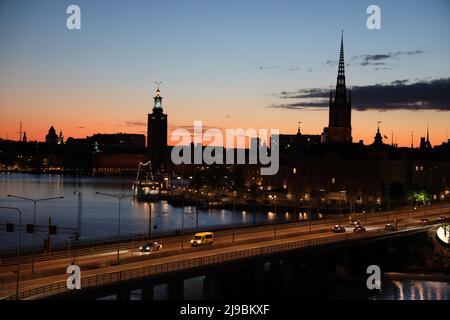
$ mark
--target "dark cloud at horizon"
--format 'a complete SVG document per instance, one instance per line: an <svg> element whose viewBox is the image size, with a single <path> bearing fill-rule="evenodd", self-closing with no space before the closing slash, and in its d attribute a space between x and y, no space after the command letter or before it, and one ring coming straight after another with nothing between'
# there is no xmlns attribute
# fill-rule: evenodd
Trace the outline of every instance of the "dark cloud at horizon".
<svg viewBox="0 0 450 320"><path fill-rule="evenodd" d="M356 86L352 87L352 108L359 111L372 110L386 111L393 110L409 110L414 111L427 110L450 111L450 78L445 78L428 81L421 81L413 83L408 80L397 80L387 84L379 84L364 86ZM292 103L273 105L270 108L321 110L328 107L330 89L318 88L311 89L301 89L293 92L283 91L278 96L282 99L296 99L300 100Z"/></svg>

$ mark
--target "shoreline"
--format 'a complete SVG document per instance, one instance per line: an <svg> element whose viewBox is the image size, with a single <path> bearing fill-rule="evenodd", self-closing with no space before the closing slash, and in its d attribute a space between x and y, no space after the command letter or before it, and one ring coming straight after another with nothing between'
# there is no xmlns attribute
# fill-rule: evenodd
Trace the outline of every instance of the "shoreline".
<svg viewBox="0 0 450 320"><path fill-rule="evenodd" d="M450 284L450 274L439 273L435 272L385 272L384 275L387 279L394 280L417 280L430 281L449 282Z"/></svg>

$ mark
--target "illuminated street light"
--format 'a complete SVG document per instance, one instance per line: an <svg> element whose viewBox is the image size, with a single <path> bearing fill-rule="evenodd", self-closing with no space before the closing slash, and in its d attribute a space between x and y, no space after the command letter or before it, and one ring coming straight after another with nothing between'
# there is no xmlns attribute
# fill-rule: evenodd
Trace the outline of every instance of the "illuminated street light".
<svg viewBox="0 0 450 320"><path fill-rule="evenodd" d="M107 196L115 198L119 200L118 215L118 224L117 243L117 260L119 263L120 247L120 238L121 218L121 203L122 199L130 198L134 196L118 196L116 195L99 192L96 192L96 194Z"/></svg>
<svg viewBox="0 0 450 320"><path fill-rule="evenodd" d="M10 195L6 195L9 197L15 198L23 200L30 201L34 203L33 224L33 229L34 229L36 225L37 207L37 203L39 202L53 200L59 199L63 199L64 197L63 196L57 197L34 199L18 196ZM33 230L32 245L32 274L34 274L35 252L35 238L36 230Z"/></svg>
<svg viewBox="0 0 450 320"><path fill-rule="evenodd" d="M18 232L18 236L17 257L17 265L16 286L16 300L20 300L18 298L19 291L20 271L20 266L21 262L20 258L21 250L21 232L22 218L22 214L21 210L15 207L0 207L0 209L5 209L14 210L18 213L19 217Z"/></svg>

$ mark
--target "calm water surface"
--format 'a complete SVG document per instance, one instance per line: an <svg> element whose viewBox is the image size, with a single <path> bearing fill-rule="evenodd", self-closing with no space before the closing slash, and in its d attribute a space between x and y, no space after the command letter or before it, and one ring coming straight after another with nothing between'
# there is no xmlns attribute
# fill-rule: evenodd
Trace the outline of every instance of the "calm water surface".
<svg viewBox="0 0 450 320"><path fill-rule="evenodd" d="M81 238L88 238L110 236L116 236L118 227L118 200L113 198L94 194L100 192L118 195L131 195L131 189L132 177L78 177L58 175L40 175L0 173L0 206L10 206L20 208L23 212L23 224L32 222L33 216L33 202L6 197L9 194L36 199L41 198L64 196L64 199L40 202L37 207L37 217L38 225L48 226L49 216L52 220L52 224L67 228L76 228L78 219L78 196L73 192L78 191L82 193L82 213ZM147 233L149 224L149 205L152 211L152 225L156 225L158 231L181 228L183 211L185 213L183 224L184 228L195 227L196 220L194 208L188 207L184 209L171 206L165 201L151 203L141 202L131 199L123 199L121 207L121 234ZM226 224L231 223L249 223L275 220L275 214L265 213L238 212L233 215L232 210L212 209L210 210L199 210L199 226ZM16 235L12 233L6 233L4 225L0 230L0 248L16 246ZM16 213L0 208L0 223L12 222L17 223ZM66 234L62 234L62 229L56 240L68 239L71 229L65 230ZM24 233L23 238L23 245L31 244L31 237ZM47 235L41 232L37 235L40 245ZM293 219L291 214L281 214L278 219Z"/></svg>

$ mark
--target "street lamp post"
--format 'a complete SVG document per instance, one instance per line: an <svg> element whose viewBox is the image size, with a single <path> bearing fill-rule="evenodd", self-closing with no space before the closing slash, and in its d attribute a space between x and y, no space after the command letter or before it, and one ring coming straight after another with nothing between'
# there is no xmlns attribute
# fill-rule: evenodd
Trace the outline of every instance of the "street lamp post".
<svg viewBox="0 0 450 320"><path fill-rule="evenodd" d="M20 273L20 266L21 260L20 262L20 257L21 249L20 251L21 245L21 235L22 217L22 213L20 209L13 207L0 207L0 209L5 209L14 210L18 213L19 217L18 234L18 239L17 258L17 266L16 285L16 300L18 300L19 289Z"/></svg>
<svg viewBox="0 0 450 320"><path fill-rule="evenodd" d="M236 205L236 196L237 192L235 190L233 193L233 204L232 221L232 225L233 223L232 229L233 227L232 242L234 245L235 241L235 223Z"/></svg>
<svg viewBox="0 0 450 320"><path fill-rule="evenodd" d="M181 229L181 233L180 237L181 241L181 250L184 250L184 242L183 244L184 239L183 235L184 223L184 218L185 210L184 212L185 208L183 204L182 214Z"/></svg>
<svg viewBox="0 0 450 320"><path fill-rule="evenodd" d="M148 232L150 238L152 235L152 211L151 204L150 202L148 203L149 209L148 213L149 217L149 219Z"/></svg>
<svg viewBox="0 0 450 320"><path fill-rule="evenodd" d="M116 195L99 192L96 192L96 194L107 196L115 198L119 200L118 215L118 223L117 242L117 260L119 263L120 259L120 241L121 221L121 201L124 199L134 197L132 196L118 196Z"/></svg>
<svg viewBox="0 0 450 320"><path fill-rule="evenodd" d="M32 274L34 274L35 254L35 252L36 230L34 230L36 225L37 207L37 203L39 202L53 200L65 198L63 196L57 197L34 199L19 196L9 195L8 196L8 197L15 198L19 199L33 202L34 206L33 215L33 227L32 248Z"/></svg>
<svg viewBox="0 0 450 320"><path fill-rule="evenodd" d="M77 229L73 236L73 238L74 242L79 240L79 239L81 235L82 213L82 193L79 191L74 191L74 195L77 195L78 201L78 206ZM73 247L74 255L74 263L76 262L78 250L78 247L75 247L75 242Z"/></svg>

